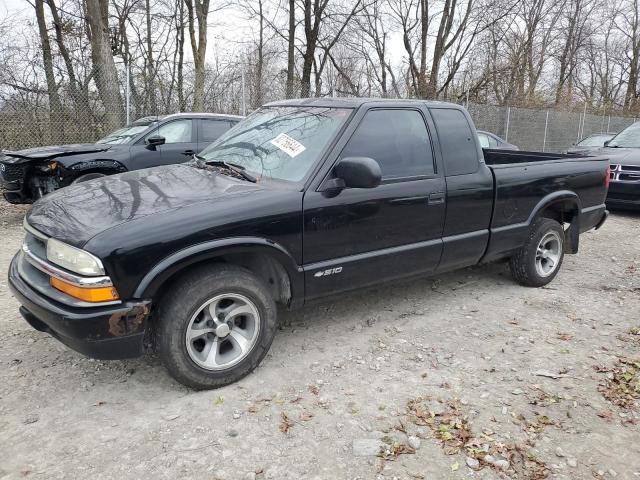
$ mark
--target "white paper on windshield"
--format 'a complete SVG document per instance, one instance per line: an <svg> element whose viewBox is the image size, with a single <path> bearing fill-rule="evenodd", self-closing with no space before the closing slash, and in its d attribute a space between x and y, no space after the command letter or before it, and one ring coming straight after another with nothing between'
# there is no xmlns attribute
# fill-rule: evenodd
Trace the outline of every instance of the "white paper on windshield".
<svg viewBox="0 0 640 480"><path fill-rule="evenodd" d="M270 143L289 155L292 159L304 151L307 148L299 142L293 138L284 133L281 133L275 138L270 141Z"/></svg>

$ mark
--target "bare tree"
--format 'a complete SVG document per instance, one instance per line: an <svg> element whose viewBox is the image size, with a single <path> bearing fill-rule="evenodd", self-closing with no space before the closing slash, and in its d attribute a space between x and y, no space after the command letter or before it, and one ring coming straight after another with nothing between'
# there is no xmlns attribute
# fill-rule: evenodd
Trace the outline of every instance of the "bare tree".
<svg viewBox="0 0 640 480"><path fill-rule="evenodd" d="M41 48L49 101L50 111L50 126L53 143L58 143L64 136L64 127L63 110L53 69L53 62L51 45L45 19L44 0L36 0L34 5L37 21L41 44Z"/></svg>
<svg viewBox="0 0 640 480"><path fill-rule="evenodd" d="M210 0L184 0L187 9L188 27L194 63L195 78L193 96L193 102L192 109L200 112L203 108L203 103L205 79L205 58L207 46L207 21L209 13ZM197 18L198 34L196 38L195 28L196 18Z"/></svg>
<svg viewBox="0 0 640 480"><path fill-rule="evenodd" d="M112 130L123 124L124 114L116 67L111 49L108 20L108 0L85 0L85 4L88 34L91 45L94 78L105 112L105 124Z"/></svg>

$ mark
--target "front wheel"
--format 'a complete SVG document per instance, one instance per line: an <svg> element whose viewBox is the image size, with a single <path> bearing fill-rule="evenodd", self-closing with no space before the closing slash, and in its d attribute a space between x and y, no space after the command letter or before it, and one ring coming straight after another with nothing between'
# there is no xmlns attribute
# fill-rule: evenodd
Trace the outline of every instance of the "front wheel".
<svg viewBox="0 0 640 480"><path fill-rule="evenodd" d="M510 258L510 267L512 275L517 282L526 286L538 287L543 286L551 282L558 272L562 263L564 254L563 248L564 238L564 232L561 224L554 220L546 218L539 218L531 226L530 232L525 244Z"/></svg>
<svg viewBox="0 0 640 480"><path fill-rule="evenodd" d="M208 389L220 387L234 382L244 377L255 368L267 353L276 332L276 306L265 285L249 271L232 265L198 267L181 277L158 306L157 344L160 357L172 376L184 385L197 389Z"/></svg>

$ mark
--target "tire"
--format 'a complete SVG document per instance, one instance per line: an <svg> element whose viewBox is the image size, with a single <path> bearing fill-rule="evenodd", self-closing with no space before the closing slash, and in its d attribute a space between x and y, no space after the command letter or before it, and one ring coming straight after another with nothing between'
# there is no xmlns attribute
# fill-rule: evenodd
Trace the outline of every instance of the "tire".
<svg viewBox="0 0 640 480"><path fill-rule="evenodd" d="M524 244L510 259L510 269L513 277L520 285L535 287L541 287L551 282L557 274L561 266L564 255L564 231L561 224L554 220L546 218L538 218L531 226L529 235Z"/></svg>
<svg viewBox="0 0 640 480"><path fill-rule="evenodd" d="M237 381L254 370L267 353L274 338L277 326L277 312L275 303L267 288L252 272L237 266L221 264L198 267L179 278L159 304L157 311L156 344L160 358L172 376L179 382L193 389L209 389L221 387ZM201 335L200 330L207 332Z"/></svg>
<svg viewBox="0 0 640 480"><path fill-rule="evenodd" d="M88 173L80 176L72 181L72 184L80 183L86 181L104 177L107 175L100 173L94 172L92 173Z"/></svg>

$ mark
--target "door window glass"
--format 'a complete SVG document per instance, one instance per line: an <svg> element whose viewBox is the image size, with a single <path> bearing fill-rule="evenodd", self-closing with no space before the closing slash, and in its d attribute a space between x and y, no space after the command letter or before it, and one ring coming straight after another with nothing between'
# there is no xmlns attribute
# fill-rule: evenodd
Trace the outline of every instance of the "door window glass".
<svg viewBox="0 0 640 480"><path fill-rule="evenodd" d="M184 119L170 122L159 127L155 133L148 136L157 135L165 138L165 144L178 143L190 143L192 140L192 119Z"/></svg>
<svg viewBox="0 0 640 480"><path fill-rule="evenodd" d="M474 135L469 124L466 117L461 110L450 108L432 108L431 112L435 122L441 149L444 157L445 173L449 176L474 173L479 169L479 156L476 144L473 139Z"/></svg>
<svg viewBox="0 0 640 480"><path fill-rule="evenodd" d="M368 112L341 153L341 158L352 157L369 157L377 161L381 168L383 179L389 179L430 175L434 173L434 162L429 134L423 118L420 112L413 110L373 110Z"/></svg>
<svg viewBox="0 0 640 480"><path fill-rule="evenodd" d="M489 148L489 138L487 135L479 133L478 136L479 142L482 148Z"/></svg>
<svg viewBox="0 0 640 480"><path fill-rule="evenodd" d="M199 139L200 142L211 142L215 140L220 137L223 133L230 129L231 125L230 121L222 120L201 120L201 135Z"/></svg>

